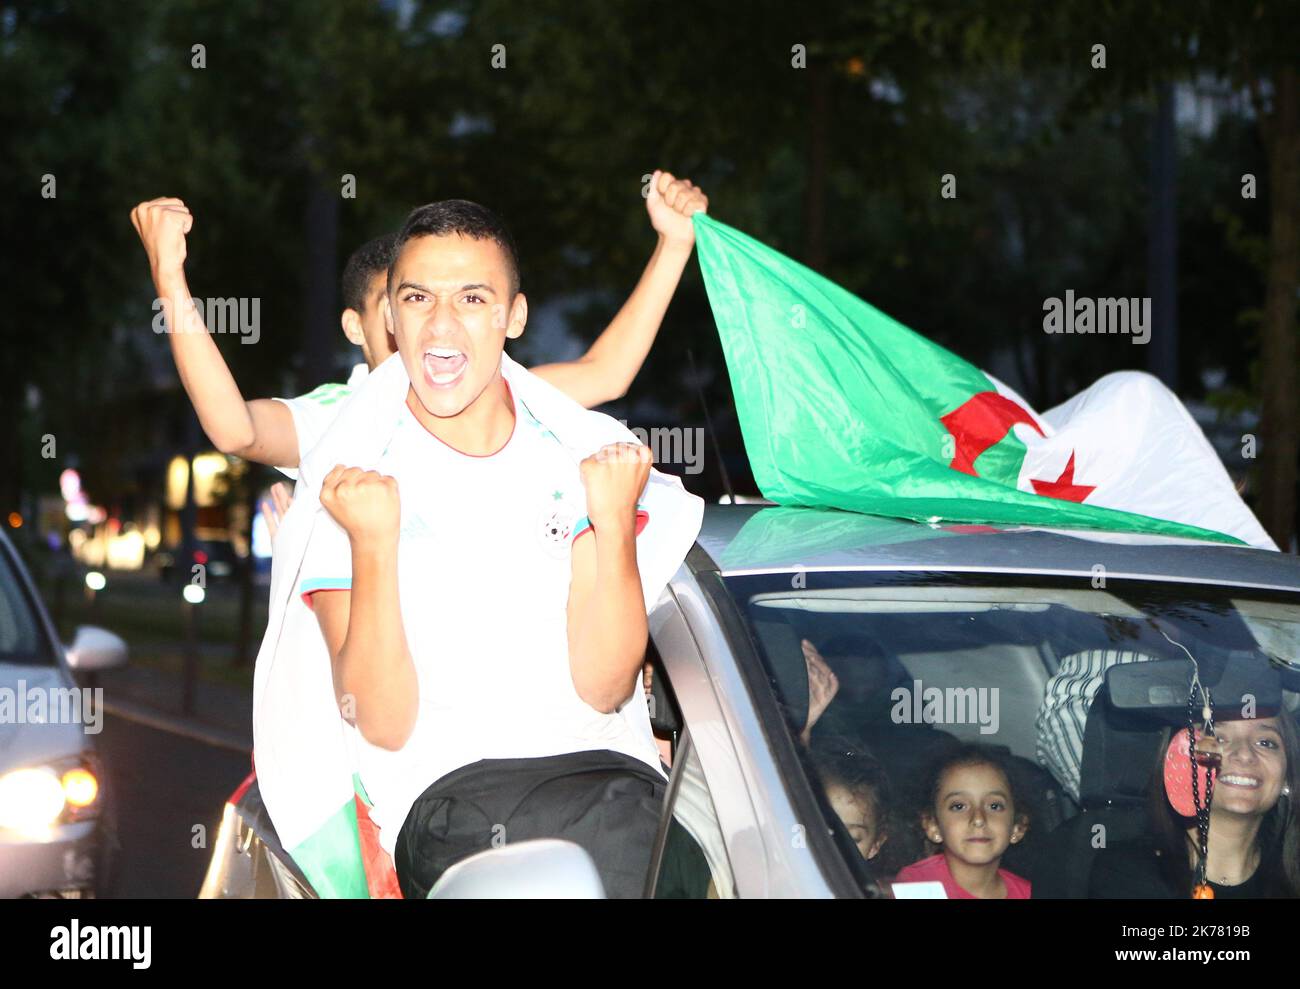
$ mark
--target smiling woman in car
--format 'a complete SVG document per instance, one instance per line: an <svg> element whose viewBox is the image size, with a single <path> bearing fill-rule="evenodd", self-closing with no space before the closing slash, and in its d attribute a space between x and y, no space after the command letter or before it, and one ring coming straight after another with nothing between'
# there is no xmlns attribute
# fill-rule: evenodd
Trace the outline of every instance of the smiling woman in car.
<svg viewBox="0 0 1300 989"><path fill-rule="evenodd" d="M1222 752L1222 765L1216 776L1210 809L1205 878L1215 898L1297 897L1300 893L1300 826L1292 809L1292 796L1300 786L1300 743L1292 715L1284 710L1275 717L1223 721L1215 726ZM1198 856L1196 820L1180 816L1168 799L1162 773L1154 772L1151 793L1152 835L1145 839L1118 843L1099 857L1093 867L1089 893L1095 897L1128 898L1188 898L1194 894ZM1162 763L1166 745L1160 747Z"/></svg>

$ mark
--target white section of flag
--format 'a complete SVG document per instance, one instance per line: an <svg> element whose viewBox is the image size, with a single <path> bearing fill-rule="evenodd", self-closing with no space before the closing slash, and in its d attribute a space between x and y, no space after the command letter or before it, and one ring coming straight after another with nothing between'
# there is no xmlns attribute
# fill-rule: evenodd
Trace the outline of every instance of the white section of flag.
<svg viewBox="0 0 1300 989"><path fill-rule="evenodd" d="M1053 482L1060 479L1074 456L1073 484L1095 487L1083 504L1122 510L1230 534L1255 547L1273 550L1278 548L1241 498L1215 450L1181 401L1157 378L1139 371L1108 374L1068 401L1036 417L1047 437L1041 437L1026 425L1012 427L1027 449L1017 484L1018 489L1034 493L1033 480ZM1010 389L991 378L999 391L1033 414L1033 410Z"/></svg>

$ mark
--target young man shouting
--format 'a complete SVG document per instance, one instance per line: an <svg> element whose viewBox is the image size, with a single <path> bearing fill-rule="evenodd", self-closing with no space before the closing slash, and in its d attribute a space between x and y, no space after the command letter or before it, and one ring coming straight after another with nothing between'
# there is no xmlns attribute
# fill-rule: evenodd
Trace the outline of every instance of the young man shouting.
<svg viewBox="0 0 1300 989"><path fill-rule="evenodd" d="M569 838L591 853L610 896L640 895L665 786L639 680L647 638L646 612L695 540L703 503L652 469L648 451L613 419L583 409L503 355L504 341L522 334L527 316L512 239L493 213L472 203L445 200L413 211L398 237L382 310L399 352L369 376L301 469L307 504L295 504L280 538L289 542L272 593L273 615L259 660L255 741L263 796L286 845L315 882L329 871L309 866L325 829L295 817L294 787L333 742L308 730L319 686L306 680L272 684L280 668L313 676L312 640L324 643L335 709L355 730L348 739L383 847L393 855L404 896L423 897L448 865L482 848L539 837ZM283 587L289 582L313 610L320 634L307 636Z"/></svg>

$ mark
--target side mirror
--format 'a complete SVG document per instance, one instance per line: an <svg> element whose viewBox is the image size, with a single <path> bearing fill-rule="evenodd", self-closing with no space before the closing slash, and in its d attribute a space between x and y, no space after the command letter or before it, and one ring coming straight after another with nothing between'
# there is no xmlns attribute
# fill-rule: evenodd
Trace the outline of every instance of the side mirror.
<svg viewBox="0 0 1300 989"><path fill-rule="evenodd" d="M605 894L595 863L585 850L573 842L557 839L536 839L487 850L466 858L447 869L427 895L431 899L605 899Z"/></svg>
<svg viewBox="0 0 1300 989"><path fill-rule="evenodd" d="M65 649L69 667L78 672L90 672L112 669L125 665L128 657L128 647L124 640L113 633L95 626L78 626L73 643Z"/></svg>

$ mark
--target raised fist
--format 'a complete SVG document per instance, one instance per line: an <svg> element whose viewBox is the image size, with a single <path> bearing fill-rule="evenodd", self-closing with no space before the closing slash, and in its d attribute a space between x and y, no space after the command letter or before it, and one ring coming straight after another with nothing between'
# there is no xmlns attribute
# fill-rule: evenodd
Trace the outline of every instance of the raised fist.
<svg viewBox="0 0 1300 989"><path fill-rule="evenodd" d="M398 487L395 478L375 472L337 465L327 474L322 483L320 501L330 515L348 534L353 543L362 542L371 544L396 541L399 532L400 506Z"/></svg>
<svg viewBox="0 0 1300 989"><path fill-rule="evenodd" d="M155 274L171 274L182 270L186 257L185 235L192 229L193 216L180 198L166 197L141 203L132 210L131 219L146 251L151 268Z"/></svg>
<svg viewBox="0 0 1300 989"><path fill-rule="evenodd" d="M581 462L580 471L586 495L588 519L598 534L601 526L613 527L625 525L634 532L637 501L648 479L653 457L648 448L637 442L620 442L605 446Z"/></svg>
<svg viewBox="0 0 1300 989"><path fill-rule="evenodd" d="M667 240L690 245L694 243L694 227L690 217L697 211L707 211L708 197L688 179L677 179L670 173L657 170L652 176L646 206L653 228Z"/></svg>

